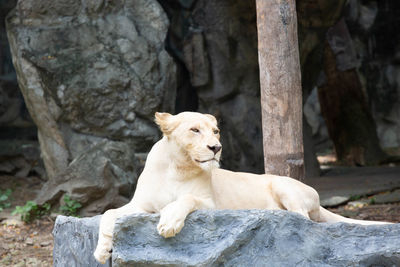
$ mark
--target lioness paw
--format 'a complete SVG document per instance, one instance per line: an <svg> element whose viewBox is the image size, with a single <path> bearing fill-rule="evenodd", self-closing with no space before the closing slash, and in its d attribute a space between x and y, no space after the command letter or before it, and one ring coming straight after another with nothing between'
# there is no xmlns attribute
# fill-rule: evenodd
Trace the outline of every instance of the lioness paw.
<svg viewBox="0 0 400 267"><path fill-rule="evenodd" d="M96 249L93 255L94 255L95 259L100 263L103 264L111 257L112 249L112 238L108 236L101 235L98 242Z"/></svg>
<svg viewBox="0 0 400 267"><path fill-rule="evenodd" d="M110 251L97 247L97 248L93 254L95 258L99 263L104 264L105 264L107 260L111 257L111 249Z"/></svg>
<svg viewBox="0 0 400 267"><path fill-rule="evenodd" d="M159 223L157 227L158 233L162 236L166 238L172 237L176 235L176 234L180 232L184 225L184 221L187 215L182 213L180 207L176 204L178 203L171 203L162 209L160 213L161 214Z"/></svg>
<svg viewBox="0 0 400 267"><path fill-rule="evenodd" d="M167 223L169 222L162 223L160 219L160 222L157 227L158 233L165 238L173 237L174 236L178 233L180 232L184 225L184 221L183 220L175 222L176 223Z"/></svg>

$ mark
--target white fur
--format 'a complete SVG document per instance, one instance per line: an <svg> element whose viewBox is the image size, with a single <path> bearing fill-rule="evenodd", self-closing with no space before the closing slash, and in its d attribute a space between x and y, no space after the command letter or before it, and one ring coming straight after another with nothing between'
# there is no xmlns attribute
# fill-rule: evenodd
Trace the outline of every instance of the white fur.
<svg viewBox="0 0 400 267"><path fill-rule="evenodd" d="M130 203L120 208L106 211L102 217L100 224L98 245L94 254L97 261L103 263L111 256L113 231L116 218L133 213L160 213L160 219L157 229L160 235L166 238L174 236L181 231L188 214L197 209L283 209L293 211L315 221L322 222L344 222L364 224L373 224L384 223L348 219L330 212L320 207L318 193L312 188L292 178L265 174L261 175L228 171L218 168L221 151L215 154L209 147L220 146L217 122L212 115L190 112L186 112L173 116L167 113L156 113L156 122L164 133L164 137L154 145L149 154L143 171L139 178L134 196Z"/></svg>

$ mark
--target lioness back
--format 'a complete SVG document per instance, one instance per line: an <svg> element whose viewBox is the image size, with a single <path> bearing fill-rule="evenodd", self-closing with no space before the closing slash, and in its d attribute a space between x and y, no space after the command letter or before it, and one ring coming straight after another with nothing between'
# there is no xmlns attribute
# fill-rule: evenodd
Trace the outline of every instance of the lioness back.
<svg viewBox="0 0 400 267"><path fill-rule="evenodd" d="M312 188L296 180L289 177L265 174L260 175L248 173L227 171L223 169L215 169L212 173L212 185L217 209L286 209L285 200L295 198L305 202L304 204L311 209L315 209L319 207L319 197L317 192Z"/></svg>
<svg viewBox="0 0 400 267"><path fill-rule="evenodd" d="M214 196L214 200L218 209L280 209L279 204L278 206L273 198L273 195L265 192L270 191L271 181L262 175L229 171L222 169L215 169L212 173L212 185Z"/></svg>

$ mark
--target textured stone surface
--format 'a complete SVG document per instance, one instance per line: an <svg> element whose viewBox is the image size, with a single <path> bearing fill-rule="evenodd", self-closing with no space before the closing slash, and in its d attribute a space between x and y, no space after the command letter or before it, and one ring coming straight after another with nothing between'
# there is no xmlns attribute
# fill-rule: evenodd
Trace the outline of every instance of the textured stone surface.
<svg viewBox="0 0 400 267"><path fill-rule="evenodd" d="M400 34L395 25L400 24L400 19L397 15L400 11L400 2L391 0L384 4L382 1L371 1L351 0L347 6L345 16L358 58L361 64L359 71L369 97L370 106L377 126L377 133L382 147L387 148L400 148L400 61L400 48L398 44L400 41Z"/></svg>
<svg viewBox="0 0 400 267"><path fill-rule="evenodd" d="M383 194L379 194L374 196L374 202L379 204L382 203L393 203L400 202L400 189L398 189L391 192L388 192Z"/></svg>
<svg viewBox="0 0 400 267"><path fill-rule="evenodd" d="M257 172L264 172L262 161L263 157L261 127L260 91L258 69L256 16L255 1L199 0L187 1L159 0L171 18L171 26L167 43L170 51L183 65L180 70L182 78L190 81L189 77L193 78L191 84L183 83L178 89L177 106L178 110L198 108L193 102L198 103L200 111L213 113L218 117L222 131L221 136L224 153L222 164L227 169ZM319 2L303 0L297 1L300 36L299 43L303 77L303 95L305 101L310 91L314 88L321 69L321 45L325 39L325 34L328 28L336 23L341 14L343 0L339 1L333 0ZM312 142L305 142L305 161L306 173L317 174L319 171ZM304 138L311 139L311 135ZM185 73L184 67L189 74Z"/></svg>
<svg viewBox="0 0 400 267"><path fill-rule="evenodd" d="M176 111L193 110L214 114L220 123L221 133L221 141L223 145L223 155L222 166L228 169L263 173L263 156L262 145L260 96L257 53L257 37L255 1L203 0L189 0L185 1L165 0L159 0L169 15L171 23L167 41L168 49L180 64L179 72L180 80L177 96Z"/></svg>
<svg viewBox="0 0 400 267"><path fill-rule="evenodd" d="M0 140L0 172L14 175L17 177L27 177L30 173L34 172L42 177L45 177L45 173L42 161L41 162L39 145L37 141L19 140L9 140Z"/></svg>
<svg viewBox="0 0 400 267"><path fill-rule="evenodd" d="M344 1L324 0L315 5L313 1L297 1L298 6L299 30L299 40L302 68L303 92L304 96L316 86L324 82L324 75L320 75L322 61L321 56L327 28L333 26L340 19L339 27L330 31L326 38L335 52L338 68L342 70L356 68L362 84L364 92L368 98L368 103L373 115L380 144L384 148L398 148L400 144L400 82L399 78L400 72L399 58L400 54L400 49L398 45L400 38L400 34L396 27L400 22L398 15L400 8L400 2L394 0L385 2L374 0L370 1L354 0L348 1L340 8Z"/></svg>
<svg viewBox="0 0 400 267"><path fill-rule="evenodd" d="M322 45L326 37L326 32L330 26L334 25L340 16L342 11L342 6L345 0L327 0L323 1L304 0L300 1L296 1L296 5L298 26L298 34L299 50L301 69L301 76L303 103L305 106L303 107L304 115L307 116L306 112L308 107L306 103L312 91L315 87L319 80L319 76L322 66L321 53L322 55ZM304 161L306 177L314 177L319 176L320 170L318 162L316 158L316 152L325 151L325 146L321 147L320 136L313 133L311 128L313 125L308 125L309 120L303 117L303 131L304 153Z"/></svg>
<svg viewBox="0 0 400 267"><path fill-rule="evenodd" d="M97 216L89 218L80 218L62 216L58 216L53 230L54 241L53 258L53 267L63 267L68 266L72 267L85 266L97 267L98 266L111 266L111 262L110 260L103 265L98 263L93 256L93 253L97 243L98 235L98 229L101 216Z"/></svg>
<svg viewBox="0 0 400 267"><path fill-rule="evenodd" d="M8 44L5 26L5 19L8 12L13 8L14 8L17 2L16 0L10 0L0 2L0 131L1 133L0 138L14 137L11 132L11 129L6 129L8 128L15 127L32 126L33 122L28 120L27 116L26 107L24 110L24 102L17 84L15 71L12 65L11 55Z"/></svg>
<svg viewBox="0 0 400 267"><path fill-rule="evenodd" d="M155 110L173 110L175 98L175 66L172 59L164 49L164 41L168 28L168 19L156 0L112 1L97 1L93 0L77 1L44 1L28 0L20 2L7 18L7 30L19 84L29 110L35 123L38 127L38 134L41 150L49 181L39 198L38 202L57 200L64 192L68 192L72 197L85 205L92 203L85 211L100 212L107 208L128 200L126 192L132 195L135 179L143 164L137 157L147 152L159 136L156 125L152 122ZM114 189L116 185L130 190Z"/></svg>
<svg viewBox="0 0 400 267"><path fill-rule="evenodd" d="M173 239L164 239L158 236L155 227L158 219L157 215L125 217L119 221L116 227L115 244L113 258L113 266L143 266L147 264L155 265L190 266L251 266L379 266L395 266L400 264L400 224L384 226L364 226L344 224L323 224L311 222L296 214L283 211L215 211L211 212L199 211L190 216L182 232Z"/></svg>
<svg viewBox="0 0 400 267"><path fill-rule="evenodd" d="M127 216L119 219L116 224L114 239L113 258L113 266L258 266L398 266L400 262L400 224L379 226L363 226L339 223L335 224L317 223L308 220L297 214L284 211L271 211L254 210L250 211L197 211L189 216L181 233L173 238L165 239L158 235L156 228L159 218L157 214L142 214ZM92 263L92 255L97 237L97 228L100 217L79 219L59 216L56 222L54 233L55 238L54 259L55 266L63 266L62 263L72 263L71 267L75 263Z"/></svg>
<svg viewBox="0 0 400 267"><path fill-rule="evenodd" d="M306 121L310 126L313 139L315 143L315 146L318 151L322 151L333 148L333 145L328 134L328 131L324 119L321 114L321 110L320 105L318 98L317 88L314 88L311 92L309 96L305 101L303 109L304 114Z"/></svg>
<svg viewBox="0 0 400 267"><path fill-rule="evenodd" d="M24 177L33 171L45 178L41 160L39 156L40 152L37 140L37 130L27 110L24 100L17 83L15 70L13 66L6 32L5 19L9 11L13 9L17 4L16 0L0 1L0 173L14 175L20 177Z"/></svg>
<svg viewBox="0 0 400 267"><path fill-rule="evenodd" d="M230 169L262 173L264 169L262 162L263 157L262 142L260 93L257 46L257 34L255 1L198 0L193 8L193 19L200 29L203 29L204 40L210 61L210 72L212 77L208 83L203 86L197 88L200 110L215 114L219 120L222 134L222 141L224 154L222 164Z"/></svg>

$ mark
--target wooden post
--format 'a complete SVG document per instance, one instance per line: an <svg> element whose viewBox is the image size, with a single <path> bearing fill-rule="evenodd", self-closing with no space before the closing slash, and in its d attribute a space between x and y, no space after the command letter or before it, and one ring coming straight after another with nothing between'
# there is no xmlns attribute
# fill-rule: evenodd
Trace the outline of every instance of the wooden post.
<svg viewBox="0 0 400 267"><path fill-rule="evenodd" d="M304 160L302 126L302 94L297 29L297 21L295 0L256 0L257 14L258 44L261 96L264 160L266 173L292 177L301 181L304 177Z"/></svg>

